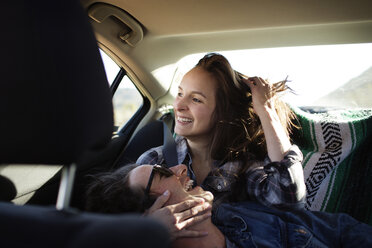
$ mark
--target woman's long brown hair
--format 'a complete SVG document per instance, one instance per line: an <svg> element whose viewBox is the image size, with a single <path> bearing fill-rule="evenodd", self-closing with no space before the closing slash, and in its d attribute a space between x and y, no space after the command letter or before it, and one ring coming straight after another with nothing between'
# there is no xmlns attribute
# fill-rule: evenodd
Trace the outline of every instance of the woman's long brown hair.
<svg viewBox="0 0 372 248"><path fill-rule="evenodd" d="M216 107L212 119L215 124L212 129L210 152L212 159L224 162L239 160L243 161L245 165L245 170L250 165L249 161L256 160L263 160L267 153L266 143L262 126L258 117L253 108L252 97L250 89L243 80L246 76L232 69L231 65L225 57L219 54L213 53L208 53L197 63L196 67L201 68L213 75L217 83L216 102ZM278 93L289 89L286 84L287 80L283 80L272 85L272 101L278 114L280 121L289 136L292 124L292 121L295 116L287 104L279 98Z"/></svg>

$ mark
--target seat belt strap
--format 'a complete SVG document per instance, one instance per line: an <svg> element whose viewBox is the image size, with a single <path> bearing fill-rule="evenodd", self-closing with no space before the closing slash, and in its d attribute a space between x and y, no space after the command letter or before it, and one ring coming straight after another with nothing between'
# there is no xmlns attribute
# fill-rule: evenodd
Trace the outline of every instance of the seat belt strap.
<svg viewBox="0 0 372 248"><path fill-rule="evenodd" d="M164 159L167 166L168 167L172 167L178 164L178 158L177 154L176 143L173 137L171 132L168 127L166 123L163 120L163 151L162 149Z"/></svg>

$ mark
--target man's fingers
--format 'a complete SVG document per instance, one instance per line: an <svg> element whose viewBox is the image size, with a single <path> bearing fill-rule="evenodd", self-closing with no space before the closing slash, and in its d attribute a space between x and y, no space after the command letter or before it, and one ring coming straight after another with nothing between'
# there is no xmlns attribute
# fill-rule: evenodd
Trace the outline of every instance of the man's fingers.
<svg viewBox="0 0 372 248"><path fill-rule="evenodd" d="M175 234L175 238L184 238L199 237L203 237L208 235L208 232L204 231L197 231L187 230L185 229L176 233Z"/></svg>
<svg viewBox="0 0 372 248"><path fill-rule="evenodd" d="M179 213L192 208L200 204L205 203L205 200L201 198L196 198L198 199L188 200L187 200L183 202L172 205L173 211L173 212L178 213Z"/></svg>
<svg viewBox="0 0 372 248"><path fill-rule="evenodd" d="M152 206L148 209L147 213L151 213L163 207L164 205L168 200L170 196L170 194L169 190L166 190L162 195L158 197Z"/></svg>
<svg viewBox="0 0 372 248"><path fill-rule="evenodd" d="M207 219L211 216L211 212L209 210L208 212L201 215L192 217L185 220L177 224L177 226L180 230L194 225L203 221Z"/></svg>
<svg viewBox="0 0 372 248"><path fill-rule="evenodd" d="M204 203L196 206L188 210L186 210L178 214L178 219L179 217L180 222L184 220L188 219L194 216L197 216L198 214L207 210L209 210L213 207L207 202Z"/></svg>

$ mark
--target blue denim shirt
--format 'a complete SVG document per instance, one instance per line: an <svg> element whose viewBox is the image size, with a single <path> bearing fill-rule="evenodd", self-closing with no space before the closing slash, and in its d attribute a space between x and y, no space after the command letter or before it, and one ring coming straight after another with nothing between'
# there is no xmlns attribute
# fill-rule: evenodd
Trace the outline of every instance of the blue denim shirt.
<svg viewBox="0 0 372 248"><path fill-rule="evenodd" d="M212 219L214 223L221 231L225 236L227 240L226 247L322 247L372 247L372 226L357 221L348 215L344 214L334 214L322 212L314 212L303 210L298 210L284 211L266 207L260 204L250 201L245 202L221 204L216 211Z"/></svg>

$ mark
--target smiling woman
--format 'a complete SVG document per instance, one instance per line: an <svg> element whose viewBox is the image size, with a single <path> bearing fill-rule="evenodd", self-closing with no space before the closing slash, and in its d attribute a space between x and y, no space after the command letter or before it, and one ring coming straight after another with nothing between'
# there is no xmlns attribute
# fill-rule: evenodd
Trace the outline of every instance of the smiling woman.
<svg viewBox="0 0 372 248"><path fill-rule="evenodd" d="M216 81L209 73L199 68L195 68L186 74L179 86L179 91L175 100L174 107L176 111L175 116L176 125L175 126L175 131L178 135L187 136L192 140L192 136L196 137L200 140L203 136L207 138L212 128L212 122L211 124L212 116L216 103Z"/></svg>

